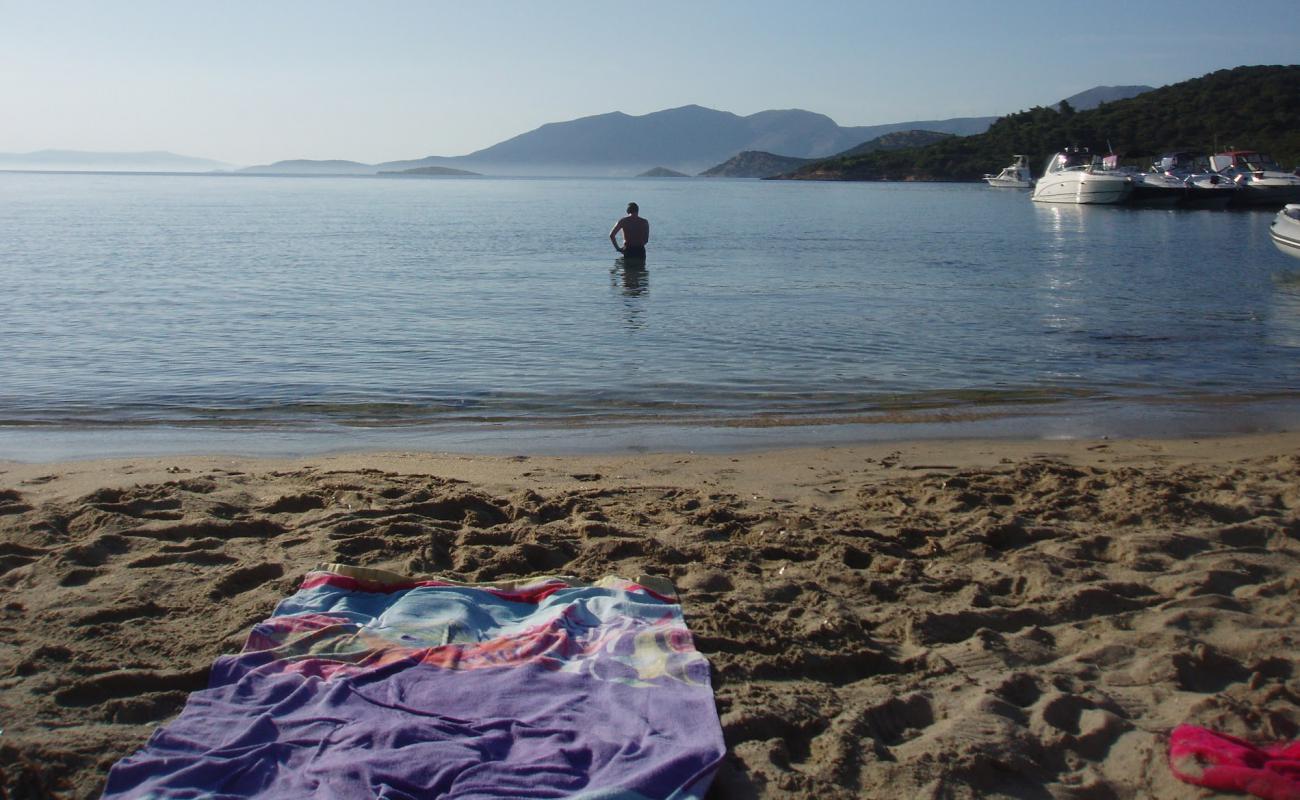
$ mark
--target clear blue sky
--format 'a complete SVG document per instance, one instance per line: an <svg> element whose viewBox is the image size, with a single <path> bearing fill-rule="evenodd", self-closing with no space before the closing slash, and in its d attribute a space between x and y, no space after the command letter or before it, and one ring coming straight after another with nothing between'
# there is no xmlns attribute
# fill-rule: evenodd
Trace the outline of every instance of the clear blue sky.
<svg viewBox="0 0 1300 800"><path fill-rule="evenodd" d="M472 2L245 0L0 1L0 153L49 148L128 151L166 150L244 165L297 157L374 161L467 153L550 122L619 110L633 115L694 103L744 115L771 108L803 108L828 115L844 126L963 116L998 115L1052 102L1095 85L1172 83L1239 65L1295 63L1300 55L1300 0L1105 0L1088 3L953 0L749 2Z"/></svg>

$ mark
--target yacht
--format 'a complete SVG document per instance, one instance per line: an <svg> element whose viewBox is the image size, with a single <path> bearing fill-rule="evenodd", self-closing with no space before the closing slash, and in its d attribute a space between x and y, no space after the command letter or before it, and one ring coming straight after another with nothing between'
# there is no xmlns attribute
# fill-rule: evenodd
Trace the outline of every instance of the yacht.
<svg viewBox="0 0 1300 800"><path fill-rule="evenodd" d="M1270 227L1270 235L1279 251L1300 259L1300 204L1288 204L1278 213Z"/></svg>
<svg viewBox="0 0 1300 800"><path fill-rule="evenodd" d="M1114 204L1123 202L1133 190L1133 182L1130 176L1106 172L1100 168L1100 160L1089 153L1086 149L1073 148L1057 153L1048 161L1043 176L1038 179L1032 195L1033 201L1087 204Z"/></svg>
<svg viewBox="0 0 1300 800"><path fill-rule="evenodd" d="M1183 205L1200 208L1223 208L1233 201L1240 189L1237 183L1211 170L1206 159L1187 152L1172 152L1163 154L1153 165L1151 170L1182 180L1187 190Z"/></svg>
<svg viewBox="0 0 1300 800"><path fill-rule="evenodd" d="M1035 184L1025 155L1013 155L1013 164L1003 169L997 175L985 174L983 179L990 187L1001 188L1032 188Z"/></svg>
<svg viewBox="0 0 1300 800"><path fill-rule="evenodd" d="M1102 168L1105 172L1131 178L1133 187L1126 201L1130 204L1152 206L1174 206L1183 202L1187 194L1187 188L1183 181L1175 177L1154 171L1144 172L1133 166L1119 166L1119 155L1111 154L1102 159Z"/></svg>
<svg viewBox="0 0 1300 800"><path fill-rule="evenodd" d="M1282 205L1290 203L1300 203L1300 176L1286 171L1276 164L1270 156L1253 151L1237 150L1214 155L1209 159L1212 169L1237 183L1241 189L1235 201L1243 205Z"/></svg>

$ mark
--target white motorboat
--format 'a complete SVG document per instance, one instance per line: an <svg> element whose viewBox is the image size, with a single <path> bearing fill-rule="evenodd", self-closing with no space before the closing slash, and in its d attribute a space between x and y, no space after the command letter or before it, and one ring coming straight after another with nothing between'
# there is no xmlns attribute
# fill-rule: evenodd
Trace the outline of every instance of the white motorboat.
<svg viewBox="0 0 1300 800"><path fill-rule="evenodd" d="M1300 204L1287 204L1276 216L1270 227L1270 235L1279 251L1300 259Z"/></svg>
<svg viewBox="0 0 1300 800"><path fill-rule="evenodd" d="M1038 179L1032 195L1033 201L1085 204L1115 204L1124 202L1133 189L1133 182L1130 176L1108 172L1100 168L1100 160L1085 150L1074 148L1057 153L1047 163L1043 176Z"/></svg>
<svg viewBox="0 0 1300 800"><path fill-rule="evenodd" d="M1171 152L1162 155L1153 165L1152 170L1182 180L1187 190L1183 202L1186 206L1201 208L1223 208L1233 201L1240 189L1237 183L1228 178L1210 170L1208 162L1203 156L1199 158L1189 152Z"/></svg>
<svg viewBox="0 0 1300 800"><path fill-rule="evenodd" d="M1001 188L1015 188L1019 189L1032 188L1035 184L1025 155L1013 155L1014 163L1003 169L997 175L985 174L983 179L990 187Z"/></svg>
<svg viewBox="0 0 1300 800"><path fill-rule="evenodd" d="M1132 181L1133 187L1127 199L1129 204L1152 206L1173 206L1182 202L1187 194L1187 188L1182 180L1159 172L1152 171L1144 172L1134 166L1119 166L1119 155L1111 154L1102 159L1102 169L1108 173L1129 177Z"/></svg>
<svg viewBox="0 0 1300 800"><path fill-rule="evenodd" d="M1300 203L1300 175L1284 171L1267 155L1252 151L1239 150L1216 154L1210 158L1210 165L1215 171L1237 183L1241 190L1234 201L1243 205L1282 205L1290 203Z"/></svg>

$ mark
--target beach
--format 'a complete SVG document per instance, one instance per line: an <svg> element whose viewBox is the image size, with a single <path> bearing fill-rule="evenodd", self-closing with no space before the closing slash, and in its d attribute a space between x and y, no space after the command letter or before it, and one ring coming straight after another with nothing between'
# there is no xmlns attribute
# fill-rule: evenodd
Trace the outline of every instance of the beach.
<svg viewBox="0 0 1300 800"><path fill-rule="evenodd" d="M0 649L0 762L10 797L96 797L113 762L133 752L205 682L212 659L238 650L250 630L319 563L344 563L474 582L537 574L661 576L674 582L698 649L708 658L727 750L710 798L965 797L1186 797L1198 792L1172 777L1166 755L1169 730L1186 721L1257 741L1291 739L1300 731L1296 599L1300 590L1300 433L1152 440L914 441L731 454L690 452L566 457L363 453L284 459L190 456L51 463L0 462L0 557L5 649Z"/></svg>

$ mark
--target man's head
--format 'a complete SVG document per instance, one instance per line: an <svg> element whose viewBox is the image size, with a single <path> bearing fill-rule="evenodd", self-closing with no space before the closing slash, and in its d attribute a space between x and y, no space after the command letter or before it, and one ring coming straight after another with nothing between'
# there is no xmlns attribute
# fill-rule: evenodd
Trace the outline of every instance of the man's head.
<svg viewBox="0 0 1300 800"><path fill-rule="evenodd" d="M635 215L639 213L639 209L638 204L634 202L630 202L627 206L626 212L629 214Z"/></svg>

